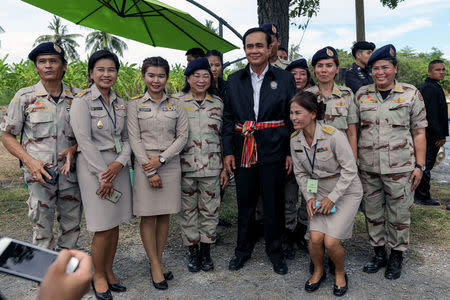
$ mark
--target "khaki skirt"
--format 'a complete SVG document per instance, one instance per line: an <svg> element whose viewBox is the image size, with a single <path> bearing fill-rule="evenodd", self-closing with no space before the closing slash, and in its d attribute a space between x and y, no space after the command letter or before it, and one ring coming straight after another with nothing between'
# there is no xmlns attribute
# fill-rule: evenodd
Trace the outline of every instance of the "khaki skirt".
<svg viewBox="0 0 450 300"><path fill-rule="evenodd" d="M177 155L158 169L158 174L160 175L163 188L154 188L150 186L149 181L142 168L137 162L135 163L133 183L133 213L137 216L152 216L178 213L181 208L181 169L179 156ZM147 151L147 154L152 155L158 155L160 152L152 151Z"/></svg>
<svg viewBox="0 0 450 300"><path fill-rule="evenodd" d="M88 231L95 232L109 230L125 222L129 221L133 218L132 211L132 197L130 176L128 167L124 166L118 175L113 181L114 188L123 194L117 203L113 203L108 200L100 198L96 193L99 188L99 181L96 175L91 173L88 169L88 164L81 151L77 160L77 173L81 194L85 217ZM113 152L106 152L100 152L106 164L113 162L118 155Z"/></svg>
<svg viewBox="0 0 450 300"><path fill-rule="evenodd" d="M326 215L317 214L313 216L312 220L310 220L310 231L317 231L340 240L350 238L352 235L352 231L355 217L357 213L363 194L362 186L358 176L356 176L343 195L336 203L336 212L332 214ZM318 192L316 198L318 200L328 196L329 194L337 184L339 177L335 177L333 178L329 178L319 179L318 188Z"/></svg>

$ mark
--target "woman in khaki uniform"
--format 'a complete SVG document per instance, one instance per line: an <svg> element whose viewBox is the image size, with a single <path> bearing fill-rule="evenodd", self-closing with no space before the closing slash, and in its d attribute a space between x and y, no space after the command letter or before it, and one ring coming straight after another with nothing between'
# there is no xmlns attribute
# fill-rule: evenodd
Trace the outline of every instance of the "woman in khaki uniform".
<svg viewBox="0 0 450 300"><path fill-rule="evenodd" d="M168 289L167 280L173 279L173 274L162 265L162 257L168 233L170 214L179 213L181 205L181 190L180 186L181 172L179 154L185 145L188 137L188 122L183 108L179 106L176 99L168 97L164 91L169 75L169 63L161 57L152 57L144 60L142 67L142 75L148 91L136 99L130 101L127 108L128 115L127 120L130 144L136 157L133 190L133 214L141 217L140 228L141 236L147 255L151 263L151 271L153 284L156 289Z"/></svg>
<svg viewBox="0 0 450 300"><path fill-rule="evenodd" d="M120 292L126 291L126 287L119 282L112 269L119 233L119 225L132 219L132 202L131 185L128 168L123 168L127 163L130 157L131 150L129 145L126 124L126 111L125 102L111 89L116 82L119 66L119 61L116 55L106 50L99 50L90 57L88 64L89 73L94 82L91 87L77 95L70 110L70 120L78 145L79 156L77 162L77 171L86 221L88 230L95 232L92 242L91 251L95 272L92 283L97 299L112 299L111 291Z"/></svg>
<svg viewBox="0 0 450 300"><path fill-rule="evenodd" d="M216 94L216 90L212 84L213 76L210 70L210 65L207 58L199 58L192 61L185 70L186 82L183 92L179 97L179 105L185 109L189 123L189 134L188 141L181 155L181 168L182 172L181 189L181 201L182 208L179 217L183 242L189 248L188 268L189 272L208 271L213 270L214 265L210 255L210 244L216 241L216 229L218 222L218 210L220 203L220 188L226 186L229 176L223 168L222 160L221 137L223 102Z"/></svg>
<svg viewBox="0 0 450 300"><path fill-rule="evenodd" d="M310 233L309 252L314 265L314 272L311 278L305 283L305 291L310 292L317 290L326 276L322 263L325 247L331 259L335 265L335 282L333 290L334 295L341 296L347 291L348 279L344 269L345 251L339 240L350 238L354 221L362 196L362 186L357 174L358 170L349 144L343 133L333 127L316 120L323 120L325 108L322 102L318 103L315 95L309 92L301 92L291 100L290 111L290 117L294 127L297 131L292 134L290 145L296 179L307 202L307 209L310 220Z"/></svg>
<svg viewBox="0 0 450 300"><path fill-rule="evenodd" d="M337 85L334 81L335 76L339 71L339 60L337 51L333 47L329 46L317 51L312 58L312 64L314 73L317 79L317 85L306 90L313 93L317 96L318 101L326 104L325 116L323 122L334 127L342 132L346 134L354 155L355 161L357 156L357 133L356 124L358 121L353 93L350 88Z"/></svg>

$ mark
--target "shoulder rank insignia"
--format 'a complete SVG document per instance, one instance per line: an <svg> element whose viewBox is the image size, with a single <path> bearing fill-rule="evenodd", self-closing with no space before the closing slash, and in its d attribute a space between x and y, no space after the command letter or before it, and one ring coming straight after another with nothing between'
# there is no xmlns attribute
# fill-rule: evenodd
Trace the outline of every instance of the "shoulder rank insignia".
<svg viewBox="0 0 450 300"><path fill-rule="evenodd" d="M130 100L135 100L142 97L143 95L144 94L140 94L136 96L130 98Z"/></svg>
<svg viewBox="0 0 450 300"><path fill-rule="evenodd" d="M86 89L82 91L75 96L77 97L81 97L87 93L87 89Z"/></svg>
<svg viewBox="0 0 450 300"><path fill-rule="evenodd" d="M326 133L330 134L331 135L335 130L336 129L330 126L326 125L322 127L322 130Z"/></svg>
<svg viewBox="0 0 450 300"><path fill-rule="evenodd" d="M296 130L291 134L291 138L294 138L297 134L298 136L299 130Z"/></svg>

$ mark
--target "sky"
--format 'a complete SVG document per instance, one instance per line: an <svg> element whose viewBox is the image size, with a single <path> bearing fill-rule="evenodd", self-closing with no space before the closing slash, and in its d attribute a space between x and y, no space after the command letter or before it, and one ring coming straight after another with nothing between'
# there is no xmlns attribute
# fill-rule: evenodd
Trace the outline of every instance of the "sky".
<svg viewBox="0 0 450 300"><path fill-rule="evenodd" d="M382 6L379 0L365 0L366 40L374 42L378 47L391 43L399 50L408 46L419 52L430 52L432 47L436 47L444 53L446 58L450 60L450 0L404 0L394 11ZM25 59L32 48L34 41L38 36L51 33L47 27L52 18L52 14L19 0L2 0L2 9L0 13L0 26L6 31L0 34L0 60L8 54L7 62L11 63ZM319 14L311 19L300 46L300 54L309 59L318 50L328 45L349 51L356 38L354 0L321 0ZM216 13L242 34L248 29L257 26L257 0L196 0L198 2ZM167 59L171 65L177 63L186 64L185 51L176 50L152 46L125 39L129 47L121 60L127 62L141 64L144 58L152 56L161 56ZM214 26L218 27L218 21L192 4L184 0L161 0L166 3L181 10L186 11L202 23L207 19L214 20ZM224 28L224 38L241 48L224 54L224 61L230 61L243 56L242 43L230 30ZM290 26L289 44L299 44L303 32L294 25ZM69 21L63 20L63 24L67 24L70 33L79 33L85 36L92 30L75 25ZM83 37L77 40L80 45L77 49L82 59L87 58ZM305 19L293 20L303 24Z"/></svg>

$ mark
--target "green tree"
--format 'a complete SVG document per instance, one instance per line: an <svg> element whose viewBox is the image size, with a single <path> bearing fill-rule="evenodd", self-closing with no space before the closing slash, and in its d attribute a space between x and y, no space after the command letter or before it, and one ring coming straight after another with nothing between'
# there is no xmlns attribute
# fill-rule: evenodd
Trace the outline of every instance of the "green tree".
<svg viewBox="0 0 450 300"><path fill-rule="evenodd" d="M294 45L295 44L291 44L289 48L288 54L289 56L288 61L292 62L293 61L301 58L303 56L300 53L300 44Z"/></svg>
<svg viewBox="0 0 450 300"><path fill-rule="evenodd" d="M42 35L38 37L35 41L33 46L37 45L44 42L53 42L61 46L64 50L68 59L71 60L75 60L79 59L79 55L75 48L79 46L75 39L83 36L80 34L69 34L67 29L67 25L63 25L61 22L61 18L57 17L54 14L53 18L48 27L54 34L48 35Z"/></svg>
<svg viewBox="0 0 450 300"><path fill-rule="evenodd" d="M208 20L208 18L205 22L205 26L212 31L218 35L219 35L219 31L218 28L214 27L214 22L212 20Z"/></svg>
<svg viewBox="0 0 450 300"><path fill-rule="evenodd" d="M129 48L126 43L120 39L106 32L102 31L93 31L87 35L85 43L86 43L86 51L91 50L91 54L98 50L104 49L115 53L119 55L119 56L123 56L123 52Z"/></svg>

